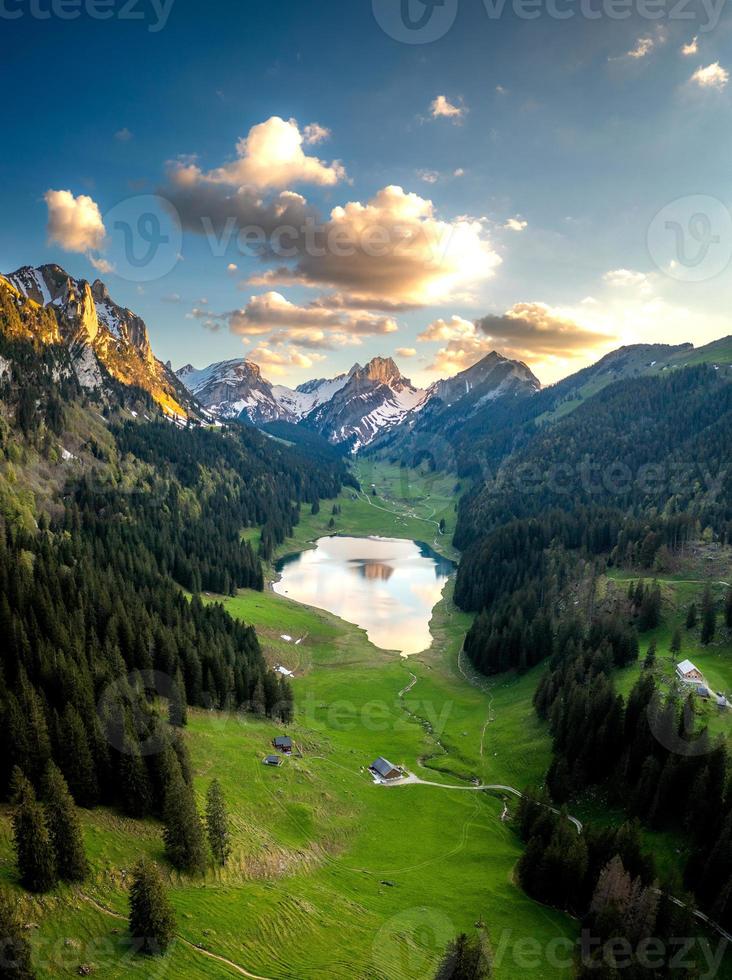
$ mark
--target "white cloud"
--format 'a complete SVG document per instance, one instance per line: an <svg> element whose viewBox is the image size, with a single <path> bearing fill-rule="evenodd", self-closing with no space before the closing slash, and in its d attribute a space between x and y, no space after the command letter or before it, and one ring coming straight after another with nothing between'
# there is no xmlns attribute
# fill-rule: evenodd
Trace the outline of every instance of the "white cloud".
<svg viewBox="0 0 732 980"><path fill-rule="evenodd" d="M416 356L417 352L415 348L409 347L398 347L395 352L398 356L406 359Z"/></svg>
<svg viewBox="0 0 732 980"><path fill-rule="evenodd" d="M467 110L463 105L458 105L450 102L445 95L438 95L432 102L430 106L430 113L433 119L442 117L451 119L457 121L463 118Z"/></svg>
<svg viewBox="0 0 732 980"><path fill-rule="evenodd" d="M496 93L500 95L504 95L508 94L508 89L505 87L499 84L500 85L496 85L495 89Z"/></svg>
<svg viewBox="0 0 732 980"><path fill-rule="evenodd" d="M318 362L325 359L325 355L314 353L305 354L301 351L292 347L286 350L280 349L274 349L266 342L262 342L247 355L247 359L259 365L265 373L274 376L285 376L293 369L308 369L312 367Z"/></svg>
<svg viewBox="0 0 732 980"><path fill-rule="evenodd" d="M691 41L681 46L681 54L685 56L689 56L694 55L698 53L698 36L694 36Z"/></svg>
<svg viewBox="0 0 732 980"><path fill-rule="evenodd" d="M458 168L453 172L453 176L457 178L463 177L465 174L465 170L462 168Z"/></svg>
<svg viewBox="0 0 732 980"><path fill-rule="evenodd" d="M445 344L437 352L426 371L446 376L453 375L475 364L490 351L490 343L485 337L480 335L474 323L454 314L448 320L440 318L434 321L418 336L417 340L424 343L439 342Z"/></svg>
<svg viewBox="0 0 732 980"><path fill-rule="evenodd" d="M528 222L520 217L512 217L507 220L503 226L504 229L519 232L525 230L528 226Z"/></svg>
<svg viewBox="0 0 732 980"><path fill-rule="evenodd" d="M724 89L728 83L729 77L729 72L718 63L720 62L715 62L705 67L699 67L692 75L690 81L696 84L703 89L709 89L720 91Z"/></svg>
<svg viewBox="0 0 732 980"><path fill-rule="evenodd" d="M654 48L656 43L654 39L648 36L644 36L637 40L635 46L626 53L626 57L634 59L640 59L646 57Z"/></svg>
<svg viewBox="0 0 732 980"><path fill-rule="evenodd" d="M439 173L435 171L422 169L417 171L417 176L424 182L430 184L435 184L439 179Z"/></svg>
<svg viewBox="0 0 732 980"><path fill-rule="evenodd" d="M306 126L303 131L304 141L307 145L313 145L328 139L331 137L331 132L328 128L324 127L317 123L313 123Z"/></svg>
<svg viewBox="0 0 732 980"><path fill-rule="evenodd" d="M623 268L614 269L609 271L603 275L603 279L609 286L619 288L637 288L644 292L649 291L652 287L652 283L651 279L647 274L634 270Z"/></svg>
<svg viewBox="0 0 732 980"><path fill-rule="evenodd" d="M303 144L325 130L315 123L301 132L295 119L286 121L275 115L264 122L253 126L246 137L239 139L236 146L237 159L208 172L202 171L195 162L185 161L174 164L173 171L181 185L190 187L194 185L227 185L233 188L248 188L257 190L284 189L293 184L304 183L322 186L333 186L346 176L342 164L337 160L327 165L316 157L306 155L303 150Z"/></svg>
<svg viewBox="0 0 732 980"><path fill-rule="evenodd" d="M129 142L133 137L133 133L127 128L125 127L115 132L114 137L118 142Z"/></svg>
<svg viewBox="0 0 732 980"><path fill-rule="evenodd" d="M174 304L180 303L181 299L180 294L176 293L171 293L163 296L162 299L163 302Z"/></svg>
<svg viewBox="0 0 732 980"><path fill-rule="evenodd" d="M104 275L107 275L115 271L114 265L103 257L95 256L89 254L87 257L92 266L100 273Z"/></svg>
<svg viewBox="0 0 732 980"><path fill-rule="evenodd" d="M106 232L98 205L92 198L86 195L74 196L70 190L48 190L44 196L48 211L47 233L49 242L59 244L65 251L84 253L93 250L97 251L103 248Z"/></svg>
<svg viewBox="0 0 732 980"><path fill-rule="evenodd" d="M626 60L640 60L645 58L649 55L658 47L666 43L668 36L666 29L661 26L656 26L655 31L651 34L646 34L637 38L633 47L618 57L611 57L607 60L615 62Z"/></svg>

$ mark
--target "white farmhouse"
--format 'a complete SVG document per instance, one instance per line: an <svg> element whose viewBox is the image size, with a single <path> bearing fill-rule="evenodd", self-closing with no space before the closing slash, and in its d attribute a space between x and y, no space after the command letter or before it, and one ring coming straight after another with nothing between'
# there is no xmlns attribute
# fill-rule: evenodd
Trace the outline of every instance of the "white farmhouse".
<svg viewBox="0 0 732 980"><path fill-rule="evenodd" d="M691 683L697 683L704 680L703 674L689 659L683 661L676 666L676 672L677 676L681 681Z"/></svg>

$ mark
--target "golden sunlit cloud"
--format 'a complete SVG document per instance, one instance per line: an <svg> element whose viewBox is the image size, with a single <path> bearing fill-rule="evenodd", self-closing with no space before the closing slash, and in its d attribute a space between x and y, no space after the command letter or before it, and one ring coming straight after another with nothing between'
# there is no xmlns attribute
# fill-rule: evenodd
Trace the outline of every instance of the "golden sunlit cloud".
<svg viewBox="0 0 732 980"><path fill-rule="evenodd" d="M236 145L236 160L205 173L195 163L179 164L188 181L254 188L258 190L283 189L293 184L302 183L323 186L332 186L345 178L345 170L339 160L327 165L316 157L305 155L303 143L313 144L329 136L328 130L318 124L312 124L301 131L295 119L287 121L277 116L272 116L266 121L251 127L247 136L240 138Z"/></svg>
<svg viewBox="0 0 732 980"><path fill-rule="evenodd" d="M544 378L557 376L557 371L566 373L568 363L593 356L608 349L616 339L612 336L586 327L543 303L517 303L502 315L488 315L474 322L469 321L459 316L433 321L417 338L422 342L438 342L444 344L437 352L427 370L433 374L450 375L468 368L494 350L510 358L525 361Z"/></svg>
<svg viewBox="0 0 732 980"><path fill-rule="evenodd" d="M445 95L438 95L432 102L430 106L430 113L433 118L448 118L457 121L463 118L467 110L464 106L455 104L450 102Z"/></svg>
<svg viewBox="0 0 732 980"><path fill-rule="evenodd" d="M729 72L718 63L720 62L715 62L705 67L699 67L692 75L690 81L702 89L720 91L726 87L729 79Z"/></svg>
<svg viewBox="0 0 732 980"><path fill-rule="evenodd" d="M503 228L507 230L518 232L524 231L528 226L528 222L520 217L511 217L504 223Z"/></svg>
<svg viewBox="0 0 732 980"><path fill-rule="evenodd" d="M303 251L294 268L275 270L257 280L260 284L265 278L270 285L322 285L358 295L368 307L390 309L396 304L419 307L463 296L475 285L492 277L502 260L485 235L484 225L467 217L445 222L437 218L431 201L392 185L382 189L366 204L356 201L334 208L323 228L323 238L331 247Z"/></svg>
<svg viewBox="0 0 732 980"><path fill-rule="evenodd" d="M310 369L317 363L325 359L325 355L315 353L305 354L301 351L294 348L284 349L272 349L267 342L263 342L247 354L247 359L257 364L265 374L278 377L286 376L292 369Z"/></svg>
<svg viewBox="0 0 732 980"><path fill-rule="evenodd" d="M250 334L256 335L277 328L302 329L319 328L359 334L388 334L398 331L398 325L393 318L362 310L354 311L329 310L318 306L299 306L291 302L275 290L251 297L246 307L228 314L229 326L232 332L243 335Z"/></svg>
<svg viewBox="0 0 732 980"><path fill-rule="evenodd" d="M103 247L106 234L104 223L98 205L90 196L81 194L75 197L70 190L48 190L44 196L48 211L47 235L49 243L57 244L66 251L84 253L90 250L98 250Z"/></svg>
<svg viewBox="0 0 732 980"><path fill-rule="evenodd" d="M361 345L361 337L393 334L398 331L398 324L393 317L361 309L330 309L315 303L301 307L274 290L263 294L252 296L244 308L221 313L194 307L186 318L200 320L205 328L216 332L226 325L230 332L243 338L269 336L269 342L278 345L292 343L312 349L332 349L350 344Z"/></svg>

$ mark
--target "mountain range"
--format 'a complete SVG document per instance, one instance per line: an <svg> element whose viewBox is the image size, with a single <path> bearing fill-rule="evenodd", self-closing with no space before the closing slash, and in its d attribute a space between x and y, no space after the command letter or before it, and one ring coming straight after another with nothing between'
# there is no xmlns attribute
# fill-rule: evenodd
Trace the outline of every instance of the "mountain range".
<svg viewBox="0 0 732 980"><path fill-rule="evenodd" d="M482 405L503 397L536 392L542 386L526 365L493 352L476 364L452 378L441 380L424 389L413 385L390 357L376 357L363 366L357 363L349 371L334 378L312 380L292 389L282 385L274 385L262 377L259 367L243 358L216 363L198 371L188 364L177 372L178 378L211 414L222 419L241 418L256 426L279 420L305 426L334 444L346 445L354 452L369 445L385 433L399 426L413 424L418 415L436 404L451 406L459 401L467 414L477 411Z"/></svg>
<svg viewBox="0 0 732 980"><path fill-rule="evenodd" d="M367 450L381 452L393 459L432 457L436 465L471 472L470 458L482 451L486 441L499 440L501 456L507 448L501 441L504 429L520 445L522 420L530 427L562 417L614 381L653 374L698 363L729 364L732 359L732 340L725 338L698 349L692 345L640 344L622 347L556 384L545 388L526 364L493 351L462 372L423 388L415 387L390 358L378 357L337 377L311 380L293 389L267 381L256 364L242 358L216 363L198 371L188 364L177 372L178 378L209 413L222 420L239 419L260 427L277 421L303 427L352 452Z"/></svg>
<svg viewBox="0 0 732 980"><path fill-rule="evenodd" d="M188 364L175 372L155 356L144 319L114 301L103 281L76 279L56 264L26 266L0 277L0 298L12 314L5 317L5 335L65 349L75 378L83 389L100 392L112 384L147 395L167 416L181 423L239 420L261 428L276 423L324 440L344 451L377 451L393 459L430 457L438 464L469 474L478 455L482 466L520 446L536 425L561 418L604 387L620 379L656 374L675 368L706 362L718 366L732 363L732 338L727 337L699 349L690 345L637 344L623 347L551 387L544 388L526 364L493 352L456 376L440 380L425 388L415 386L390 357L377 357L336 377L314 379L292 388L268 381L256 364L242 357L218 362L199 370Z"/></svg>

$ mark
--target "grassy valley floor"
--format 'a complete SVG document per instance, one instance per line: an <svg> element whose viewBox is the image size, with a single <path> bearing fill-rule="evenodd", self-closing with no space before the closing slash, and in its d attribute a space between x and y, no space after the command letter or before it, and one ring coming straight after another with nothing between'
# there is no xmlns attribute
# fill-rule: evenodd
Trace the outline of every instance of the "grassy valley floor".
<svg viewBox="0 0 732 980"><path fill-rule="evenodd" d="M520 842L502 819L504 792L475 791L471 781L520 787L542 775L549 761L549 741L530 704L537 674L491 683L475 681L458 656L470 619L452 604L449 587L432 617L433 647L406 661L369 643L363 631L323 611L299 605L270 591L244 592L224 602L231 613L256 626L268 660L295 670L296 721L289 729L297 749L278 769L261 764L278 727L271 723L219 712L191 711L186 736L192 755L200 804L212 777L221 780L232 815L234 852L227 870L191 880L167 869L158 823L131 821L103 809L82 813L93 875L81 889L62 889L42 898L21 897L40 976L76 976L84 964L103 977L200 977L253 975L274 980L309 978L415 980L431 977L444 946L455 933L485 923L495 952L495 976L570 977L569 949L578 927L570 917L531 902L512 881ZM360 495L348 489L340 497L336 532L418 538L448 553L455 501L452 481L376 467L358 476L370 489ZM178 937L164 958L148 962L130 953L126 929L126 877L141 852L151 855L165 869L178 919ZM365 768L381 753L425 780L443 785L375 786ZM306 516L282 552L298 550L328 530L333 502ZM14 887L9 814L0 819L0 874ZM447 525L444 543L438 525L442 516Z"/></svg>

